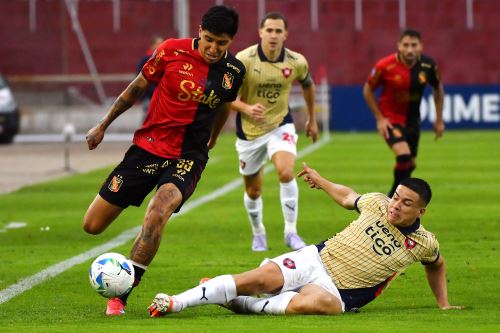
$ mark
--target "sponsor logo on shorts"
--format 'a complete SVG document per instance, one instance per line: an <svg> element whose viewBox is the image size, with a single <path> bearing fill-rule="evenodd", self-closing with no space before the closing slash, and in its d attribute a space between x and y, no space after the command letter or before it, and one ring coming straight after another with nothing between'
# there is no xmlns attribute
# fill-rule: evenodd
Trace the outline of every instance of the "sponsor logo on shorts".
<svg viewBox="0 0 500 333"><path fill-rule="evenodd" d="M286 258L283 260L283 264L286 268L291 269L296 269L296 267L295 263L292 259L288 258Z"/></svg>
<svg viewBox="0 0 500 333"><path fill-rule="evenodd" d="M112 192L118 192L121 187L123 183L123 179L122 176L118 175L114 176L113 177L108 185L108 189Z"/></svg>
<svg viewBox="0 0 500 333"><path fill-rule="evenodd" d="M246 166L246 162L242 160L238 161L240 162L240 167L243 171L244 170Z"/></svg>

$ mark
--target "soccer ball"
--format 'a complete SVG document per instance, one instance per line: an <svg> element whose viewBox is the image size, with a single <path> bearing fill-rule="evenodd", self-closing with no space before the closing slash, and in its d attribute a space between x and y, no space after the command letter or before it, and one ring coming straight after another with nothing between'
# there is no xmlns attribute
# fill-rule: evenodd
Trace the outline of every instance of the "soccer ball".
<svg viewBox="0 0 500 333"><path fill-rule="evenodd" d="M91 265L89 273L90 282L93 288L101 295L108 298L118 297L125 294L131 290L134 282L134 269L131 261L122 255L117 253L105 253L96 258Z"/></svg>

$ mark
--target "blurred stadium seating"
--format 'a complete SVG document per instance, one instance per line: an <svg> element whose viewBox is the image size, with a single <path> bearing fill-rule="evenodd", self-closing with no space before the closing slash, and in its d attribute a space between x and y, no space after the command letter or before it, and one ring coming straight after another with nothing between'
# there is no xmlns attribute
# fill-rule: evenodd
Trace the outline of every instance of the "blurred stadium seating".
<svg viewBox="0 0 500 333"><path fill-rule="evenodd" d="M263 12L279 10L289 18L289 37L287 46L304 54L309 60L312 73L317 75L321 66L325 67L329 85L362 85L375 60L395 50L396 42L402 25L422 31L425 51L437 60L446 84L498 84L500 80L500 44L498 40L500 0L421 0L417 1L389 0L189 0L189 35L196 36L200 18L207 8L217 3L233 6L239 11L241 19L240 30L230 50L235 52L258 40L257 25ZM90 75L88 63L68 12L69 5L74 4L77 11L77 17L100 79L106 97L116 96L133 76L136 63L144 52L152 35L159 34L168 37L177 37L175 6L181 1L175 0L12 0L0 2L0 70L9 80L21 104L56 104L71 105L89 101L102 102ZM361 11L356 21L356 9Z"/></svg>

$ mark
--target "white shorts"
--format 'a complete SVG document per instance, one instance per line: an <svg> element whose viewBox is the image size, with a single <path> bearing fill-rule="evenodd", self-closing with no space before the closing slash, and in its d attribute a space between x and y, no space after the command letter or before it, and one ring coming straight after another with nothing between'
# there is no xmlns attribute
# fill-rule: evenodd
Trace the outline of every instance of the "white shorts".
<svg viewBox="0 0 500 333"><path fill-rule="evenodd" d="M256 174L265 163L266 163L267 159L271 159L274 154L279 151L285 151L296 155L296 145L298 138L293 122L281 126L266 134L251 141L243 140L238 138L236 142L236 149L239 157L240 165L239 172L243 175L251 175Z"/></svg>
<svg viewBox="0 0 500 333"><path fill-rule="evenodd" d="M342 305L342 311L345 312L345 305L338 290L324 266L319 255L316 245L310 245L296 251L287 253L271 259L266 259L261 265L271 261L278 265L281 270L284 277L284 284L280 293L288 291L293 291L297 292L303 287L308 284L313 284L321 287L332 294L339 299Z"/></svg>

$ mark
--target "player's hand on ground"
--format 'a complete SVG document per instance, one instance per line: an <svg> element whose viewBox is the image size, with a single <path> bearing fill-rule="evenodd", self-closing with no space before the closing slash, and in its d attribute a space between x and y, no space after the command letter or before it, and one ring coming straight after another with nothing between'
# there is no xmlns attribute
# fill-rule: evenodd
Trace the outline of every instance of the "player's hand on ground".
<svg viewBox="0 0 500 333"><path fill-rule="evenodd" d="M311 137L313 143L317 141L318 135L318 126L316 121L310 121L308 120L305 125L306 133L306 137Z"/></svg>
<svg viewBox="0 0 500 333"><path fill-rule="evenodd" d="M256 121L260 121L264 120L264 114L266 110L266 109L262 104L258 103L257 104L249 105L245 108L245 112L244 113L246 114Z"/></svg>
<svg viewBox="0 0 500 333"><path fill-rule="evenodd" d="M442 137L443 134L445 129L445 126L443 121L436 121L434 124L435 140L436 140Z"/></svg>
<svg viewBox="0 0 500 333"><path fill-rule="evenodd" d="M382 117L382 118L377 119L377 129L384 139L388 139L389 137L389 130L392 129L393 126L392 125L387 119Z"/></svg>
<svg viewBox="0 0 500 333"><path fill-rule="evenodd" d="M305 162L303 164L303 170L298 173L297 177L302 178L303 178L306 183L308 183L309 187L312 188L321 189L321 187L319 183L322 178L316 170L309 168Z"/></svg>
<svg viewBox="0 0 500 333"><path fill-rule="evenodd" d="M102 141L104 137L104 131L101 127L100 124L98 124L87 132L86 136L86 140L88 145L89 150L92 150L96 148Z"/></svg>

